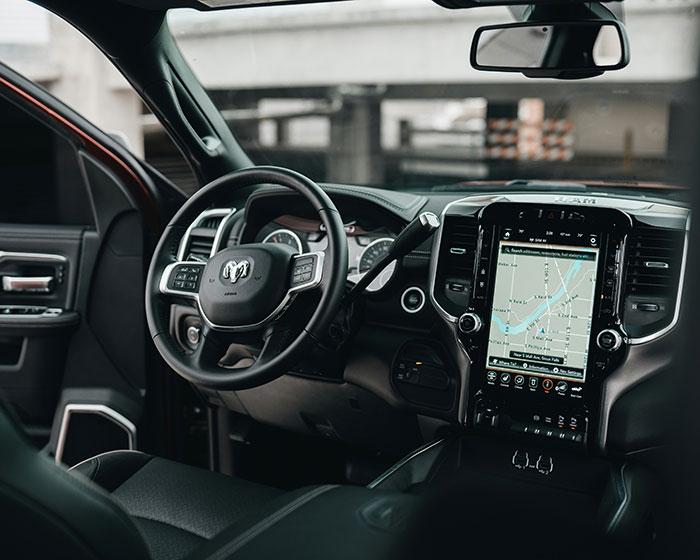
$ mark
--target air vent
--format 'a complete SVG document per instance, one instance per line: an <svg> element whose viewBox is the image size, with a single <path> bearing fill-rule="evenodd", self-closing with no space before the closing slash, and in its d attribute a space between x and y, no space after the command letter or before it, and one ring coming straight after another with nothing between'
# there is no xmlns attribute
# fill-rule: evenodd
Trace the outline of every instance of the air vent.
<svg viewBox="0 0 700 560"><path fill-rule="evenodd" d="M447 216L444 221L434 293L434 297L441 307L454 316L460 316L469 304L474 273L474 264L478 241L478 221L476 217L465 217Z"/></svg>
<svg viewBox="0 0 700 560"><path fill-rule="evenodd" d="M224 218L221 216L211 216L213 217L206 218L202 221L199 227L203 228L212 229L216 230Z"/></svg>
<svg viewBox="0 0 700 560"><path fill-rule="evenodd" d="M628 335L634 340L646 340L657 335L672 325L676 314L678 292L684 249L685 231L653 227L638 224L628 238L627 245L627 263L623 309L623 324Z"/></svg>
<svg viewBox="0 0 700 560"><path fill-rule="evenodd" d="M205 211L197 217L188 230L183 238L181 247L178 254L180 260L205 262L209 259L216 236L219 227L226 216L231 213L231 209L225 208Z"/></svg>
<svg viewBox="0 0 700 560"><path fill-rule="evenodd" d="M627 256L628 264L626 281L627 295L652 296L657 296L674 299L678 288L685 234L683 231L643 226L635 229L629 238Z"/></svg>
<svg viewBox="0 0 700 560"><path fill-rule="evenodd" d="M210 255L216 231L215 229L207 228L197 228L191 232L189 240L186 260L191 261L199 261L203 262L207 261Z"/></svg>
<svg viewBox="0 0 700 560"><path fill-rule="evenodd" d="M458 218L447 218L443 238L441 260L444 264L444 274L447 279L461 279L470 281L473 277L475 256L478 240L478 223L476 218L470 217L460 217Z"/></svg>

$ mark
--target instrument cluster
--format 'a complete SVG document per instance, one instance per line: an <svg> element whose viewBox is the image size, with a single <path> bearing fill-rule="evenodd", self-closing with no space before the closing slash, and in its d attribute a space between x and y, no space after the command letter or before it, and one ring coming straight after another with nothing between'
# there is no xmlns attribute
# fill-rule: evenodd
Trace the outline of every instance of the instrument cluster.
<svg viewBox="0 0 700 560"><path fill-rule="evenodd" d="M355 222L345 223L349 254L348 281L357 283L379 260L385 256L394 240L395 234L385 227L366 228ZM300 253L326 250L328 240L325 229L320 221L288 215L284 215L267 224L258 233L256 241L264 243L282 243L290 246ZM390 282L396 272L396 261L388 265L366 289L367 292L379 292Z"/></svg>

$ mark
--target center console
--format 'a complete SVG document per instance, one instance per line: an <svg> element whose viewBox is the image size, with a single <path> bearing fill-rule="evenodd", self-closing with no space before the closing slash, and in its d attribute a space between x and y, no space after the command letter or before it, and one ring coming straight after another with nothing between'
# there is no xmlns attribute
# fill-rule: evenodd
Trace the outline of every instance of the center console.
<svg viewBox="0 0 700 560"><path fill-rule="evenodd" d="M580 207L551 204L496 202L460 215L445 216L433 287L434 305L454 323L456 335L470 362L460 421L477 431L505 433L570 446L586 446L590 435L595 433L601 398L601 380L622 362L628 346L620 315L625 239L633 227L630 216L614 208ZM469 226L475 241L472 251L460 244ZM461 313L450 314L446 309L461 308ZM471 271L466 282L464 270Z"/></svg>

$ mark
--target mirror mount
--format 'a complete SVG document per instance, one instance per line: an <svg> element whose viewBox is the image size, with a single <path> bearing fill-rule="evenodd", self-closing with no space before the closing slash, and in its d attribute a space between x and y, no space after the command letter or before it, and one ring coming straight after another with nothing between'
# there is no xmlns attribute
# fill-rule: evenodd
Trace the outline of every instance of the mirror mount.
<svg viewBox="0 0 700 560"><path fill-rule="evenodd" d="M470 57L472 65L476 70L492 71L519 72L528 77L535 78L577 79L599 76L606 71L624 68L629 62L629 47L625 27L611 11L599 2L583 4L540 4L528 6L523 13L524 22L480 27L475 34ZM597 61L595 50L605 30L616 60ZM519 51L520 60L514 55L512 63L508 56L508 52ZM499 54L498 39L505 45ZM538 58L528 60L528 56ZM486 47L487 53L481 53Z"/></svg>
<svg viewBox="0 0 700 560"><path fill-rule="evenodd" d="M566 22L592 20L609 21L619 22L619 20L611 10L599 2L589 2L585 3L553 4L530 4L525 10L523 17L523 22L538 23L546 21L559 22Z"/></svg>

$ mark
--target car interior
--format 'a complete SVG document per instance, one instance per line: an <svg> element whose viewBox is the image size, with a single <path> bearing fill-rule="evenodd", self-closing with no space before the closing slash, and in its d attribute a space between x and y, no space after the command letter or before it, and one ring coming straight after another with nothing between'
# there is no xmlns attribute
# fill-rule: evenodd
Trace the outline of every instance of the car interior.
<svg viewBox="0 0 700 560"><path fill-rule="evenodd" d="M700 488L697 475L700 384L693 319L700 311L691 213L699 193L700 4L694 0L587 2L576 0L101 0L35 0L36 7L81 35L136 93L138 117L187 169L187 184L116 134L96 126L40 79L26 76L5 62L0 29L0 166L6 186L0 211L0 553L3 558L104 559L198 559L697 558ZM440 99L451 124L423 124ZM441 72L455 62L465 73L447 84Z"/></svg>

